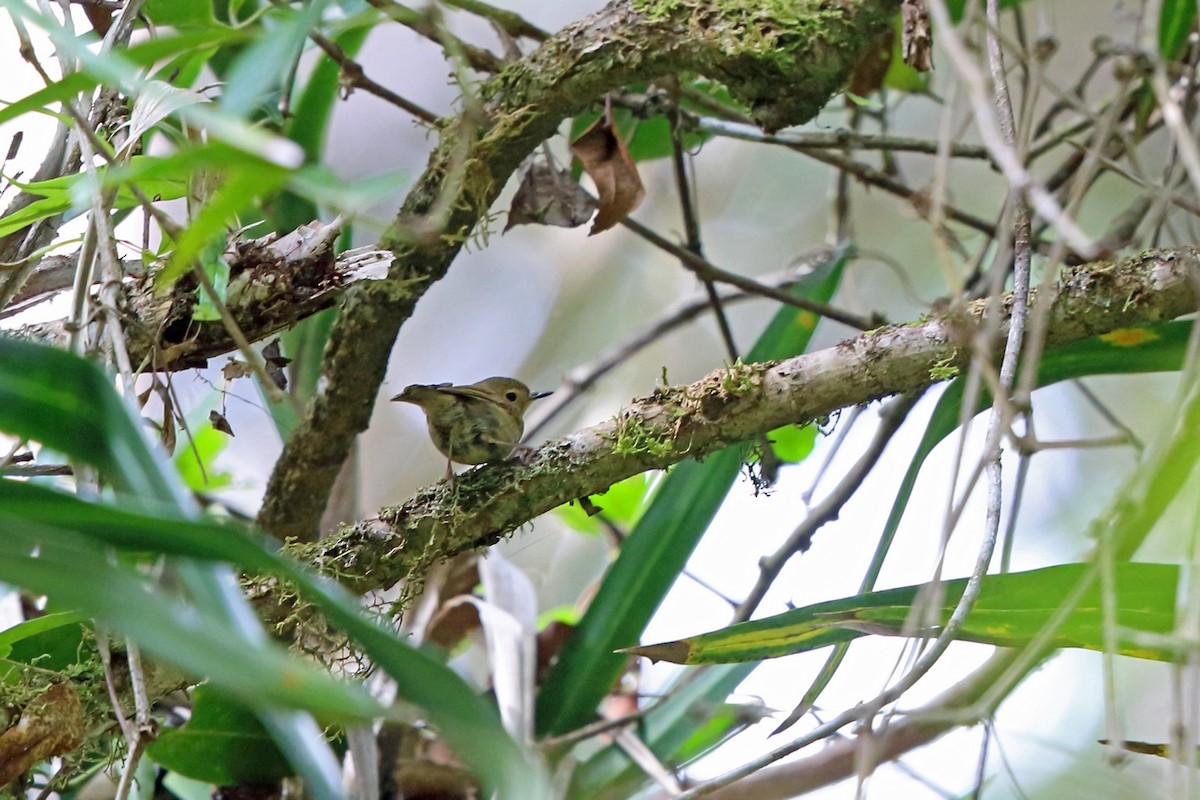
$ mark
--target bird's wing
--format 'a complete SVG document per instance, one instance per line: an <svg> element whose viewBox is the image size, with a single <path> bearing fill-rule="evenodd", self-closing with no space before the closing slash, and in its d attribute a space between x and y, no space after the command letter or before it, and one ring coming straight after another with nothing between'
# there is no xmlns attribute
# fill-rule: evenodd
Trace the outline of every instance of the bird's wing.
<svg viewBox="0 0 1200 800"><path fill-rule="evenodd" d="M467 385L462 385L458 386L447 384L443 384L436 387L439 392L466 398L475 399L491 403L497 402L495 397L473 386Z"/></svg>

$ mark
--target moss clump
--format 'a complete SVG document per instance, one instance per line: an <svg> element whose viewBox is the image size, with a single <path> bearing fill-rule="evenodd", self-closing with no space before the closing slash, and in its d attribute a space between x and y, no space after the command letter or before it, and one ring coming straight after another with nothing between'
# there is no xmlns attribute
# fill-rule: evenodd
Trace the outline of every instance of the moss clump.
<svg viewBox="0 0 1200 800"><path fill-rule="evenodd" d="M671 436L666 432L650 424L635 412L624 412L615 418L615 426L611 436L614 454L623 456L649 455L656 458L666 457L674 451L675 447Z"/></svg>

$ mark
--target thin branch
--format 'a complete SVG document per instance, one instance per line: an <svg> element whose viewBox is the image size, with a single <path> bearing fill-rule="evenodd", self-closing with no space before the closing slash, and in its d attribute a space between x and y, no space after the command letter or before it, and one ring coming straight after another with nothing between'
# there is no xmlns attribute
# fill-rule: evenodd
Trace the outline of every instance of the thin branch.
<svg viewBox="0 0 1200 800"><path fill-rule="evenodd" d="M403 110L426 123L435 124L438 120L438 115L388 89L367 76L361 64L348 56L340 46L316 30L309 32L309 38L321 48L329 58L339 65L343 77L349 85L366 91Z"/></svg>
<svg viewBox="0 0 1200 800"><path fill-rule="evenodd" d="M655 246L678 258L682 264L702 280L725 283L736 287L748 293L770 298L785 304L806 310L823 317L842 323L858 330L865 330L880 326L884 320L875 317L867 318L821 303L766 286L753 279L722 269L684 247L677 245L631 217L622 220L623 226Z"/></svg>
<svg viewBox="0 0 1200 800"><path fill-rule="evenodd" d="M752 125L699 116L684 112L684 118L689 129L704 133L756 143L780 145L795 150L824 149L853 150L878 150L938 155L939 140L883 134L867 134L845 128L832 131L809 131L766 134ZM951 157L960 158L990 160L990 155L984 146L951 141L948 151Z"/></svg>

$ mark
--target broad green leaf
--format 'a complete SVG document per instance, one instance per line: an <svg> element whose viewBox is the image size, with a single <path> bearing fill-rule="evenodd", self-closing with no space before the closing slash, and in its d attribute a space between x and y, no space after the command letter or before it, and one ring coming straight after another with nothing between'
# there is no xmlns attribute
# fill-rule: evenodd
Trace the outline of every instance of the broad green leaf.
<svg viewBox="0 0 1200 800"><path fill-rule="evenodd" d="M183 728L163 731L147 749L147 755L162 766L184 776L220 786L275 783L294 772L257 717L242 704L216 690L211 686L203 685L196 688L192 694L193 703L191 717Z"/></svg>
<svg viewBox="0 0 1200 800"><path fill-rule="evenodd" d="M194 675L203 675L248 702L309 710L329 720L370 720L384 713L360 685L337 680L320 668L289 653L281 646L265 638L256 643L231 634L220 612L183 603L135 571L111 563L104 548L89 540L86 532L38 512L41 498L7 492L0 518L0 580L46 595L54 602L94 616L133 638L146 650ZM20 501L32 497L33 509ZM77 519L76 525L86 526L86 519ZM102 516L104 507L94 506Z"/></svg>
<svg viewBox="0 0 1200 800"><path fill-rule="evenodd" d="M1163 0L1160 13L1159 34L1159 53L1165 61L1175 61L1182 57L1189 36L1194 28L1198 4L1193 0Z"/></svg>
<svg viewBox="0 0 1200 800"><path fill-rule="evenodd" d="M21 643L35 637L39 637L67 626L74 626L86 621L86 616L73 611L50 613L27 620L0 632L0 658L12 658L19 661L23 660L20 655L14 656L14 649Z"/></svg>
<svg viewBox="0 0 1200 800"><path fill-rule="evenodd" d="M784 463L798 463L804 460L811 452L815 445L817 431L814 425L789 425L773 430L768 434L775 456Z"/></svg>
<svg viewBox="0 0 1200 800"><path fill-rule="evenodd" d="M936 636L955 609L968 579L945 581L938 628L915 632L907 630L914 604L927 587L920 585L866 594L810 606L669 643L630 648L625 652L683 664L747 662L797 653L871 634L895 636ZM1041 632L1079 582L1090 579L1090 586L1047 643L1053 648L1105 649L1104 604L1094 564L1065 564L1027 572L984 576L980 596L959 632L957 639L1007 647L1025 647ZM1177 648L1151 646L1139 640L1138 634L1168 634L1175 626L1176 586L1179 575L1178 565L1123 562L1115 565L1115 599L1119 654L1148 659L1171 660L1178 654Z"/></svg>
<svg viewBox="0 0 1200 800"><path fill-rule="evenodd" d="M321 692L322 681L345 687L319 670L293 660L274 645L264 650L233 638L210 621L161 597L150 603L145 583L107 564L103 551L88 545L88 538L130 553L153 552L188 558L224 560L253 572L276 574L290 581L323 612L331 624L354 638L375 664L398 680L400 697L427 710L431 721L486 784L505 796L540 797L545 787L539 765L504 732L498 713L453 671L428 655L405 644L396 634L365 618L357 601L336 585L315 576L272 552L274 545L266 535L253 536L238 525L162 519L81 501L40 486L9 480L0 482L0 527L10 538L0 541L0 579L34 587L138 637L143 646L238 695L244 701L306 708L337 720L363 713L362 706ZM22 558L34 545L42 548L41 558ZM481 737L491 743L486 749L473 746Z"/></svg>
<svg viewBox="0 0 1200 800"><path fill-rule="evenodd" d="M560 734L592 721L597 706L621 672L626 659L612 651L637 638L683 568L740 471L743 460L743 450L735 446L708 457L703 464L690 461L675 466L665 478L604 579L596 595L544 681L538 696L537 728L544 735ZM812 313L785 306L779 310L748 355L747 361L763 361L791 356L805 349L819 319ZM794 289L808 298L827 302L840 281L846 255L843 249L834 256L830 265Z"/></svg>
<svg viewBox="0 0 1200 800"><path fill-rule="evenodd" d="M217 471L216 459L226 449L230 438L225 434L217 431L206 421L201 424L190 425L191 437L177 448L173 461L180 478L192 492L207 492L227 486L232 482L232 475L227 471Z"/></svg>
<svg viewBox="0 0 1200 800"><path fill-rule="evenodd" d="M605 519L623 527L631 526L639 519L645 507L644 501L651 484L650 477L644 473L640 473L617 483L600 495L593 495L590 499L593 505L601 510ZM574 529L584 533L593 534L600 532L601 524L593 517L589 516L580 504L572 503L559 508L556 512L562 520Z"/></svg>
<svg viewBox="0 0 1200 800"><path fill-rule="evenodd" d="M145 445L141 433L124 403L112 389L110 381L98 367L67 352L30 342L0 337L0 430L39 442L52 449L95 466L118 490L143 498L183 497L178 488L166 477L162 460L154 456Z"/></svg>
<svg viewBox="0 0 1200 800"><path fill-rule="evenodd" d="M216 23L212 10L212 0L147 0L143 11L155 24L165 26L202 26L206 29L211 29Z"/></svg>

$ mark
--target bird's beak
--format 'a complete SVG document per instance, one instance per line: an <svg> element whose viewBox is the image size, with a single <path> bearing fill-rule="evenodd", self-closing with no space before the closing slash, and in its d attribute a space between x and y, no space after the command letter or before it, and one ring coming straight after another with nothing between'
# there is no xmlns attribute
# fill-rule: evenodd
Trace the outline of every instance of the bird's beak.
<svg viewBox="0 0 1200 800"><path fill-rule="evenodd" d="M406 399L403 392L390 398L391 401L401 401Z"/></svg>
<svg viewBox="0 0 1200 800"><path fill-rule="evenodd" d="M532 392L530 396L531 401L534 400L544 398L554 393L551 391Z"/></svg>

